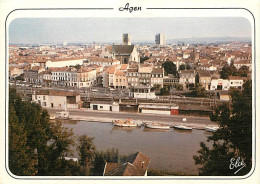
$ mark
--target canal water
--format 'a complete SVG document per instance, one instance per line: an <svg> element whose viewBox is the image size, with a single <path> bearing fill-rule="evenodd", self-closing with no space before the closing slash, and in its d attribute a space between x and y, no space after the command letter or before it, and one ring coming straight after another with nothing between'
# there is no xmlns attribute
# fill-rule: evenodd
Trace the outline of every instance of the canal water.
<svg viewBox="0 0 260 184"><path fill-rule="evenodd" d="M201 141L205 142L210 133L203 130L195 130L189 131L172 129L166 130L151 129L143 127L114 127L112 123L87 122L83 121L77 122L63 122L64 127L72 128L75 135L87 135L94 138L94 143L97 149L105 151L110 148L117 148L120 154L126 154L133 153L140 151L151 158L149 168L158 169L191 174L198 174L198 170L193 159L194 156L200 148L200 143Z"/></svg>

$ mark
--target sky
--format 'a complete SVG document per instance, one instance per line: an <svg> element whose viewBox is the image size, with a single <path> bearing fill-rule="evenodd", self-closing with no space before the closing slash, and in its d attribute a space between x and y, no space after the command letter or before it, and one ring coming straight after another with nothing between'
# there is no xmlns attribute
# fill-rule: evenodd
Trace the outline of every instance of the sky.
<svg viewBox="0 0 260 184"><path fill-rule="evenodd" d="M123 33L130 33L132 38L132 42L154 42L156 33L165 33L166 41L170 39L212 37L251 37L251 25L247 19L238 17L216 17L188 18L172 17L154 18L150 17L148 18L19 18L12 21L9 26L9 43L26 44L61 43L65 42L70 43L89 43L93 42L100 43L121 43Z"/></svg>

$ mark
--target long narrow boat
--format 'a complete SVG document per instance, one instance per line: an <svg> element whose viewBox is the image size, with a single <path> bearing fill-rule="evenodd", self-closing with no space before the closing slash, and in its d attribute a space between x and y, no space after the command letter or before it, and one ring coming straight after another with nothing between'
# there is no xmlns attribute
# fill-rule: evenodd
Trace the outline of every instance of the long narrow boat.
<svg viewBox="0 0 260 184"><path fill-rule="evenodd" d="M113 120L113 124L114 126L125 127L134 127L139 126L135 123L132 123L131 120Z"/></svg>
<svg viewBox="0 0 260 184"><path fill-rule="evenodd" d="M190 127L188 127L184 125L177 125L172 127L175 127L173 128L184 130L192 130L192 128Z"/></svg>
<svg viewBox="0 0 260 184"><path fill-rule="evenodd" d="M164 125L156 123L148 123L145 125L147 128L158 129L166 129L166 130L170 129L170 126L166 125Z"/></svg>
<svg viewBox="0 0 260 184"><path fill-rule="evenodd" d="M209 132L215 132L220 128L218 127L205 127L205 130Z"/></svg>

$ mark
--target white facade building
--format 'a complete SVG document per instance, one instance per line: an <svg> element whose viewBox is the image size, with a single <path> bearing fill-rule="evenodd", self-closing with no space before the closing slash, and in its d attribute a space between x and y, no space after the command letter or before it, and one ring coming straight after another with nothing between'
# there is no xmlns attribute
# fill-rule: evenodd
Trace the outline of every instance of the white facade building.
<svg viewBox="0 0 260 184"><path fill-rule="evenodd" d="M210 90L229 90L229 80L227 79L212 79L211 82Z"/></svg>

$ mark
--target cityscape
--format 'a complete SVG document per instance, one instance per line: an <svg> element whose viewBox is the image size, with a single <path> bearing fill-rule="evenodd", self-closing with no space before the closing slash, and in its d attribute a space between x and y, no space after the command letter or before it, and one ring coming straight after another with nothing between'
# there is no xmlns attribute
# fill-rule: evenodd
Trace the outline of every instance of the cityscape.
<svg viewBox="0 0 260 184"><path fill-rule="evenodd" d="M228 175L233 176L236 171L231 168L233 159L241 159L245 168L237 173L245 176L252 168L252 76L253 67L252 58L252 45L250 35L229 37L217 36L200 38L194 37L187 39L169 37L166 32L154 32L153 37L146 41L136 41L134 35L130 32L123 32L114 36L122 38L120 42L116 41L80 43L77 41L71 42L63 38L63 42L51 43L35 43L35 40L30 43L17 43L11 38L12 42L9 46L9 168L13 174L23 176L91 176L159 176ZM226 152L221 152L220 148L225 148Z"/></svg>

